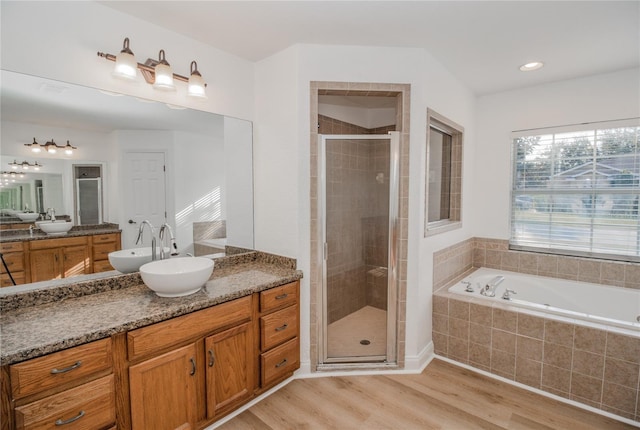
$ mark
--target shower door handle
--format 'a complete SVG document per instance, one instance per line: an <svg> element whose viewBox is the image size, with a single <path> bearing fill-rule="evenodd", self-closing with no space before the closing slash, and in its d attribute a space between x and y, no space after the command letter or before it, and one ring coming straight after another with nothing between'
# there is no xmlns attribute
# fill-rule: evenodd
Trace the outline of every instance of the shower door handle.
<svg viewBox="0 0 640 430"><path fill-rule="evenodd" d="M323 260L325 260L325 262L328 258L328 244L329 243L325 242L323 244Z"/></svg>

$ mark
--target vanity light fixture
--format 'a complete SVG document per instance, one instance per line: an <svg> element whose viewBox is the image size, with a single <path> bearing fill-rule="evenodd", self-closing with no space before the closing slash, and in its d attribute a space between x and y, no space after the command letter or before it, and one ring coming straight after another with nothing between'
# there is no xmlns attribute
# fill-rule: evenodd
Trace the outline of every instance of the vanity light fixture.
<svg viewBox="0 0 640 430"><path fill-rule="evenodd" d="M77 149L77 147L71 145L68 139L66 146L60 146L56 144L53 140L47 142L43 145L38 144L35 138L34 138L32 143L28 144L23 144L28 147L31 148L32 152L38 153L41 152L42 148L47 152L51 154L55 154L58 149L65 149L65 154L69 155L73 155L73 150Z"/></svg>
<svg viewBox="0 0 640 430"><path fill-rule="evenodd" d="M9 181L9 179L15 181L15 178L24 178L25 174L21 172L9 171L2 171L1 174L5 181Z"/></svg>
<svg viewBox="0 0 640 430"><path fill-rule="evenodd" d="M136 78L137 74L136 69L139 69L146 82L152 85L157 89L167 91L174 91L175 87L174 80L188 83L188 96L200 99L207 99L205 90L207 85L197 69L197 65L195 61L191 62L190 77L187 77L173 73L170 65L165 58L165 51L160 49L158 61L150 58L143 63L139 63L135 60L135 56L129 47L129 39L125 37L122 50L118 56L98 51L97 55L111 61L116 63L113 74L117 77L132 80Z"/></svg>
<svg viewBox="0 0 640 430"><path fill-rule="evenodd" d="M523 72L537 70L543 67L545 63L538 61L533 61L535 62L531 62L521 65L519 68L520 71L525 71Z"/></svg>
<svg viewBox="0 0 640 430"><path fill-rule="evenodd" d="M36 161L36 162L32 164L27 161L23 161L22 163L18 163L15 159L12 163L8 163L10 167L14 170L18 170L20 168L23 170L27 170L32 167L33 167L34 170L38 170L43 166ZM11 172L14 173L16 172Z"/></svg>

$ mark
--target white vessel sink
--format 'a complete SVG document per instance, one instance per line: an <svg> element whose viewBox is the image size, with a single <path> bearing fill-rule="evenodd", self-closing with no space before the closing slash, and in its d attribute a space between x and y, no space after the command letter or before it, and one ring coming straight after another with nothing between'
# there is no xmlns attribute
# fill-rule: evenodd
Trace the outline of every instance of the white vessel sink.
<svg viewBox="0 0 640 430"><path fill-rule="evenodd" d="M36 222L36 226L41 230L50 235L54 236L65 235L73 226L73 222L59 221L54 221L49 220L45 221L40 221Z"/></svg>
<svg viewBox="0 0 640 430"><path fill-rule="evenodd" d="M35 221L39 218L40 214L35 212L28 213L22 212L18 212L14 214L23 221L29 221L27 222Z"/></svg>
<svg viewBox="0 0 640 430"><path fill-rule="evenodd" d="M116 270L122 273L128 273L137 272L142 265L152 261L152 256L151 247L146 247L142 248L135 248L127 249L111 252L108 255L109 262ZM159 259L160 252L160 248L156 248L156 254ZM165 251L169 253L169 248L165 247Z"/></svg>
<svg viewBox="0 0 640 430"><path fill-rule="evenodd" d="M200 290L212 274L214 266L214 262L212 259L200 257L181 257L150 262L145 264L140 267L140 272L143 282L160 297L178 297L192 294Z"/></svg>

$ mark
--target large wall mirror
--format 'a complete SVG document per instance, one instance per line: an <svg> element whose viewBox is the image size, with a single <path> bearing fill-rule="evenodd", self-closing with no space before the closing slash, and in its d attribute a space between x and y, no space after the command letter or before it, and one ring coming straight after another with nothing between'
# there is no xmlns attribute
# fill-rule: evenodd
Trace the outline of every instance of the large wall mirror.
<svg viewBox="0 0 640 430"><path fill-rule="evenodd" d="M161 217L156 223L167 222L173 227L180 253L193 252L197 243L211 239L222 247L226 244L246 248L254 248L253 207L252 124L248 121L97 90L72 84L1 70L0 93L2 118L0 159L2 172L12 171L10 163L40 164L40 171L17 169L25 175L3 180L0 189L0 213L7 217L13 210L43 212L52 207L57 215L68 215L76 225L115 223L122 229L122 248L133 247L139 223L137 203L142 200L155 206ZM135 197L135 178L131 171L131 164L139 157L160 156L164 165L164 195ZM52 140L60 146L71 145L77 147L70 156L60 149L54 154L43 151L34 154L29 146L35 139L41 145Z"/></svg>

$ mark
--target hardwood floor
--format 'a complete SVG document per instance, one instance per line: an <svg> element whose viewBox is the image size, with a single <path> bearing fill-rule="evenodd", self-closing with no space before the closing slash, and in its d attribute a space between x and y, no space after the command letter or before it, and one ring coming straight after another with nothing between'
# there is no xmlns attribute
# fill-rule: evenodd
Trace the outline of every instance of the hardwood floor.
<svg viewBox="0 0 640 430"><path fill-rule="evenodd" d="M577 408L498 381L440 360L433 360L421 375L350 376L302 379L293 382L218 428L223 430L342 429L449 429L453 430L482 429L544 430L555 429L597 430L616 429L634 429L630 425Z"/></svg>

